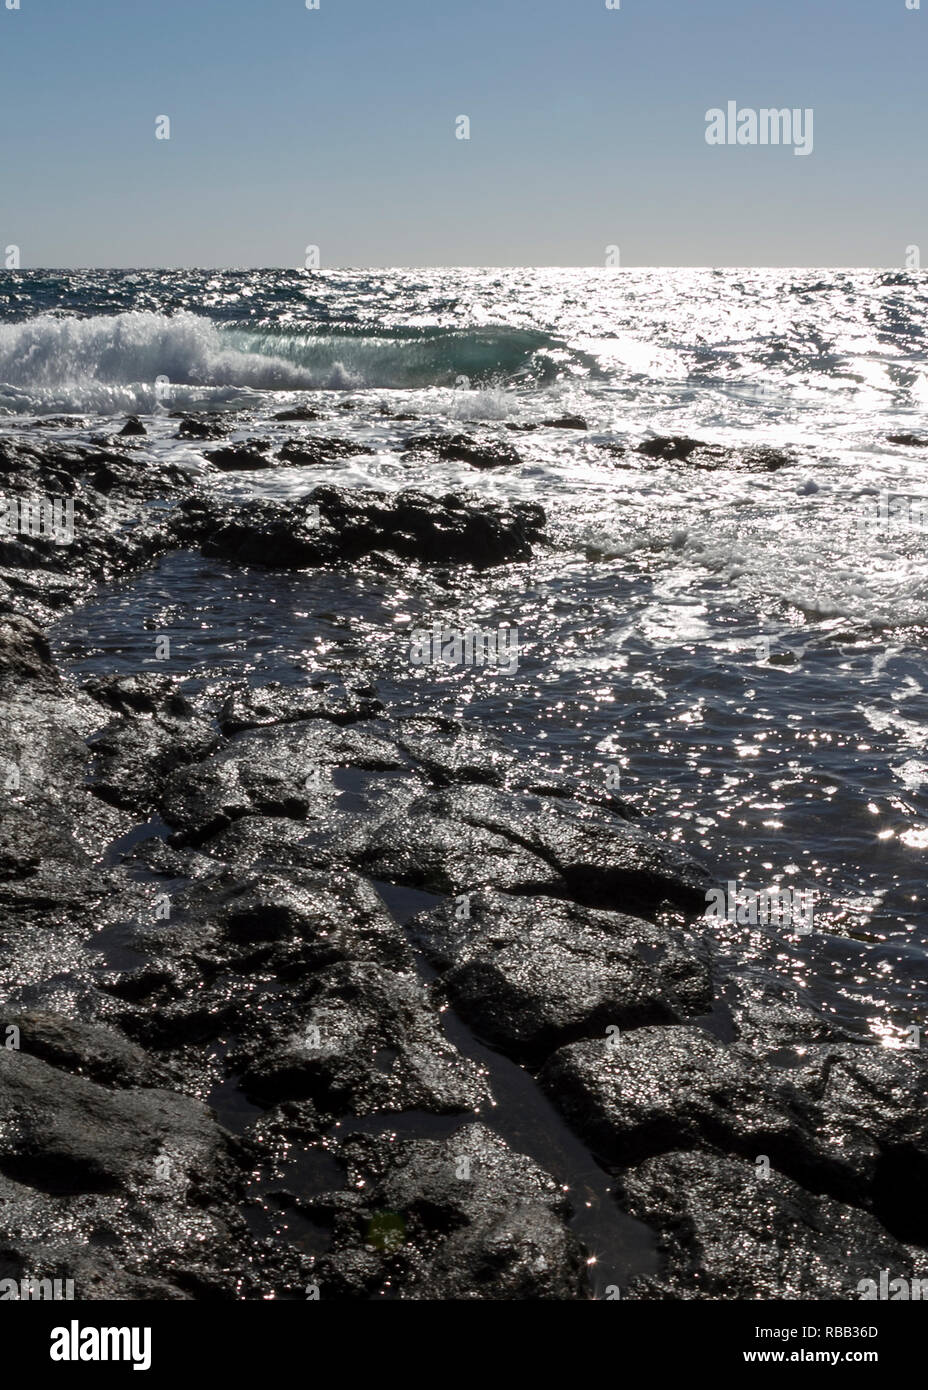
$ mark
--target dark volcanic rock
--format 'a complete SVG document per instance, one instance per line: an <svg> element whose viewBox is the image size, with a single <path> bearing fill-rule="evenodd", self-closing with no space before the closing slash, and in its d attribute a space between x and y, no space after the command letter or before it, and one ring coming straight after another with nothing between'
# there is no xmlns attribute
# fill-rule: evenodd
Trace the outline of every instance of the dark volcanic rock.
<svg viewBox="0 0 928 1390"><path fill-rule="evenodd" d="M142 1086L156 1084L156 1068L147 1054L123 1035L109 1027L39 1010L28 1010L5 1017L3 1026L15 1025L19 1030L20 1051L42 1059L63 1071L86 1077L97 1082L122 1086Z"/></svg>
<svg viewBox="0 0 928 1390"><path fill-rule="evenodd" d="M90 683L86 690L116 715L93 739L92 748L95 764L94 783L96 795L113 805L147 814L154 802L166 776L177 767L206 757L221 741L212 720L197 715L188 701L178 694L174 679L148 674L139 676L102 678Z"/></svg>
<svg viewBox="0 0 928 1390"><path fill-rule="evenodd" d="M306 1281L308 1263L285 1249L274 1253L251 1240L235 1207L240 1183L235 1146L200 1101L162 1089L108 1088L26 1053L3 1049L0 1053L0 1199L4 1212L4 1235L0 1263L1 1276L19 1278L31 1273L73 1280L77 1299L236 1297L296 1296ZM70 1066L78 1056L111 1068L114 1059L128 1063L129 1047L102 1041L102 1034L77 1036L73 1023L43 1023L46 1050Z"/></svg>
<svg viewBox="0 0 928 1390"><path fill-rule="evenodd" d="M365 1298L391 1286L407 1299L573 1300L585 1296L582 1251L566 1226L565 1197L548 1174L481 1124L468 1124L447 1139L394 1143L368 1136L351 1139L344 1147L349 1166L349 1192L317 1199L316 1205L338 1211L333 1250L316 1263L321 1296Z"/></svg>
<svg viewBox="0 0 928 1390"><path fill-rule="evenodd" d="M549 428L581 430L586 431L588 428L588 423L581 417L576 415L566 414L559 417L542 421L543 426Z"/></svg>
<svg viewBox="0 0 928 1390"><path fill-rule="evenodd" d="M30 622L12 617L4 619L5 632L0 642L0 699L4 716L0 723L0 784L4 808L0 824L0 901L9 913L47 912L49 926L62 920L82 918L106 890L95 859L123 828L120 819L89 795L84 784L89 757L84 739L94 726L91 701L74 698L50 664L45 641Z"/></svg>
<svg viewBox="0 0 928 1390"><path fill-rule="evenodd" d="M646 915L663 903L692 908L704 905L707 876L702 868L618 816L558 797L540 798L478 786L455 787L439 793L418 790L415 782L406 782L370 806L374 813L365 825L332 819L312 841L315 852L340 850L357 870L378 878L440 894L463 894L488 886L507 892L546 894L597 906Z"/></svg>
<svg viewBox="0 0 928 1390"><path fill-rule="evenodd" d="M755 446L743 449L735 449L709 444L687 437L658 436L638 444L636 452L654 459L683 462L700 469L708 470L730 468L756 472L773 471L786 466L794 461L788 453L768 446Z"/></svg>
<svg viewBox="0 0 928 1390"><path fill-rule="evenodd" d="M321 873L289 868L234 871L212 862L188 889L174 896L169 922L140 922L133 946L150 960L136 969L109 974L104 987L121 1005L113 1016L121 1028L142 1045L157 1048L165 1064L179 1064L184 1077L201 1072L214 1081L223 1074L202 1046L218 1039L235 1040L237 1067L269 1068L265 1083L283 1096L288 1091L284 1076L295 1073L295 1091L301 1090L303 1069L319 1057L307 1051L309 1010L325 985L323 973L338 965L372 964L386 972L377 985L383 992L395 975L408 997L413 958L407 939L369 882L343 871ZM365 981L343 992L341 1011L347 1017L350 999L360 999L355 1027L362 1033L369 988ZM412 1004L426 1008L429 1029L436 1019L426 1000L417 996Z"/></svg>
<svg viewBox="0 0 928 1390"><path fill-rule="evenodd" d="M696 1027L646 1027L623 1034L615 1047L603 1041L577 1042L552 1055L541 1072L542 1085L597 1152L614 1162L627 1163L683 1147L712 1148L749 1157L768 1156L773 1166L814 1190L828 1192L845 1200L864 1201L876 1164L876 1147L863 1134L829 1126L824 1112L780 1074L737 1048L726 1047Z"/></svg>
<svg viewBox="0 0 928 1390"><path fill-rule="evenodd" d="M76 602L94 586L148 562L165 549L169 541L155 510L144 507L147 498L168 498L191 488L189 470L161 463L140 451L130 456L75 441L11 437L0 440L0 474L12 528L5 527L0 535L0 588L6 586L20 609L45 621L60 607Z"/></svg>
<svg viewBox="0 0 928 1390"><path fill-rule="evenodd" d="M275 414L273 418L277 421L289 422L306 421L313 421L324 418L324 412L314 408L303 406L291 408Z"/></svg>
<svg viewBox="0 0 928 1390"><path fill-rule="evenodd" d="M189 1098L160 1090L110 1091L84 1078L70 1075L27 1053L5 1050L0 1053L0 1114L3 1126L0 1141L0 1171L8 1178L50 1193L93 1193L145 1188L157 1182L155 1161L162 1152L173 1156L187 1183L202 1184L213 1178L225 1140L205 1106Z"/></svg>
<svg viewBox="0 0 928 1390"><path fill-rule="evenodd" d="M885 1227L898 1238L928 1246L928 1215L921 1204L912 1204L911 1192L923 1190L928 1178L928 1068L919 1050L893 1050L871 1043L823 1043L799 1048L789 1060L789 1075L794 1084L815 1101L828 1116L829 1127L842 1143L852 1144L863 1134L877 1145L878 1155L868 1202Z"/></svg>
<svg viewBox="0 0 928 1390"><path fill-rule="evenodd" d="M609 811L556 796L538 797L474 785L428 791L384 726L356 724L337 731L319 719L292 728L247 733L209 761L173 775L166 788L161 813L178 828L177 843L208 844L208 853L251 863L278 855L289 864L345 864L374 878L439 894L464 894L488 886L507 892L543 894L646 917L667 906L692 911L704 907L707 872L668 845ZM351 792L343 805L337 783L349 772ZM318 782L304 780L315 766ZM290 828L281 818L301 823Z"/></svg>
<svg viewBox="0 0 928 1390"><path fill-rule="evenodd" d="M224 471L250 471L272 467L273 463L266 453L270 446L259 441L250 441L246 444L233 445L214 450L207 451L204 455L208 462Z"/></svg>
<svg viewBox="0 0 928 1390"><path fill-rule="evenodd" d="M0 688L4 683L25 681L39 684L49 690L56 691L60 688L61 681L53 662L48 641L41 629L32 621L6 608L0 615Z"/></svg>
<svg viewBox="0 0 928 1390"><path fill-rule="evenodd" d="M224 437L228 431L226 427L215 418L205 417L183 416L176 437L177 439L214 440Z"/></svg>
<svg viewBox="0 0 928 1390"><path fill-rule="evenodd" d="M384 770L404 768L404 760L393 744L384 739L375 722L340 726L319 718L286 725L250 728L208 759L172 773L161 793L161 809L168 823L182 830L178 842L198 844L240 817L250 815L283 816L300 820L325 812L325 795L335 768L348 767L356 769Z"/></svg>
<svg viewBox="0 0 928 1390"><path fill-rule="evenodd" d="M316 974L304 997L301 1030L280 1044L243 1049L239 1056L258 1053L242 1073L241 1084L247 1094L265 1103L281 1099L311 1099L320 1111L336 1115L347 1113L362 1114L420 1109L439 1114L472 1110L489 1097L478 1065L461 1055L441 1032L439 1017L418 980L371 963L340 963Z"/></svg>
<svg viewBox="0 0 928 1390"><path fill-rule="evenodd" d="M908 433L901 433L887 436L887 441L893 444L906 447L924 448L928 448L928 437L923 437Z"/></svg>
<svg viewBox="0 0 928 1390"><path fill-rule="evenodd" d="M487 788L471 787L448 791L439 804L447 817L508 840L554 870L562 885L561 893L581 903L629 912L667 900L689 908L703 908L710 879L705 869L644 830L611 813L557 797L535 797Z"/></svg>
<svg viewBox="0 0 928 1390"><path fill-rule="evenodd" d="M511 445L499 440L479 442L464 434L447 435L437 433L410 437L406 442L406 452L411 455L426 453L433 454L444 460L465 462L476 468L484 469L519 466L522 461L516 450Z"/></svg>
<svg viewBox="0 0 928 1390"><path fill-rule="evenodd" d="M371 455L374 451L368 446L353 440L335 437L326 438L307 437L297 440L291 440L279 450L278 457L281 462L296 466L313 466L324 465L337 460L362 455Z"/></svg>
<svg viewBox="0 0 928 1390"><path fill-rule="evenodd" d="M752 471L774 471L789 465L794 462L793 457L784 451L768 446L758 446L740 451L738 458L739 466Z"/></svg>
<svg viewBox="0 0 928 1390"><path fill-rule="evenodd" d="M308 687L290 686L273 683L259 687L246 687L235 690L224 701L218 716L221 729L227 737L245 730L270 725L293 723L308 719L322 718L337 724L349 724L369 719L383 710L383 705L374 696L374 692L366 688L341 688L322 682Z"/></svg>
<svg viewBox="0 0 928 1390"><path fill-rule="evenodd" d="M86 417L64 416L48 416L39 418L33 422L33 428L40 429L81 429L87 425Z"/></svg>
<svg viewBox="0 0 928 1390"><path fill-rule="evenodd" d="M637 451L647 457L669 461L687 461L695 450L708 447L700 441L686 437L658 436L638 444Z"/></svg>
<svg viewBox="0 0 928 1390"><path fill-rule="evenodd" d="M864 1279L878 1280L881 1269L890 1269L892 1278L923 1274L926 1265L896 1241L868 1214L825 1197L814 1196L774 1170L765 1178L753 1163L701 1152L688 1152L654 1157L622 1175L621 1198L632 1213L658 1229L663 1237L664 1274L635 1280L628 1293L635 1298L772 1300L859 1299L858 1282Z"/></svg>
<svg viewBox="0 0 928 1390"><path fill-rule="evenodd" d="M126 421L123 427L119 432L119 436L143 436L147 434L145 427L141 421L137 416L130 416Z"/></svg>
<svg viewBox="0 0 928 1390"><path fill-rule="evenodd" d="M512 897L488 890L415 918L410 927L435 964L448 969L443 981L458 1011L487 1039L504 1046L510 1055L537 1062L555 1048L581 1037L604 1037L608 1026L634 1027L644 1023L672 1022L706 1012L712 1001L711 981L693 942L644 921L624 915L582 908L552 899Z"/></svg>
<svg viewBox="0 0 928 1390"><path fill-rule="evenodd" d="M394 494L321 486L293 502L255 501L230 512L200 498L182 504L171 519L170 528L178 544L200 543L205 555L274 568L296 569L355 561L386 552L408 561L435 564L461 562L480 568L531 557L533 544L543 539L545 516L539 505L524 503L503 505L464 495L447 494L439 499L411 489Z"/></svg>

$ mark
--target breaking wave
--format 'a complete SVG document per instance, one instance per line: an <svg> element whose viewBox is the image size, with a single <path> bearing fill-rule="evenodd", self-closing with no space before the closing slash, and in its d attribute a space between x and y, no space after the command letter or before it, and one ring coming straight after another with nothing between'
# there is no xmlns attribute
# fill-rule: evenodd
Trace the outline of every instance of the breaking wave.
<svg viewBox="0 0 928 1390"><path fill-rule="evenodd" d="M468 330L430 329L307 332L276 328L259 331L219 325L190 311L170 316L149 312L128 312L113 316L63 317L46 314L21 323L0 324L0 407L10 413L73 410L102 413L153 410L159 398L157 380L168 378L175 403L195 396L280 390L353 390L367 388L419 388L512 379L539 383L554 376L570 353L550 335L534 330L491 326Z"/></svg>

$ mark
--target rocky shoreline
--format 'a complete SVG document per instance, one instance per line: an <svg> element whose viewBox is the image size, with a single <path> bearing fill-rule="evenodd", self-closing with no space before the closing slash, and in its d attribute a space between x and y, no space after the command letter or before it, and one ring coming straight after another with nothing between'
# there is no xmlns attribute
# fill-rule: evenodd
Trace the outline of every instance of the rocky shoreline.
<svg viewBox="0 0 928 1390"><path fill-rule="evenodd" d="M0 943L4 1047L0 1052L0 1278L70 1278L85 1299L510 1299L661 1298L856 1298L859 1280L925 1275L926 1072L921 1053L872 1046L746 981L720 981L704 911L710 872L630 818L619 799L527 766L482 730L438 716L399 714L370 683L243 686L191 695L177 678L149 671L77 682L55 665L46 630L102 582L127 577L174 550L291 570L367 566L400 576L411 566L488 567L525 559L545 543L543 509L467 496L312 487L300 501L218 505L193 474L146 451L140 423L121 436L75 445L36 428L0 438L0 489L6 496L71 498L79 518L72 544L11 532L0 541ZM499 1092L487 1048L517 1070L537 1124L552 1112L613 1178L632 1254L594 1248L569 1173L554 1173L527 1150ZM507 465L515 450L492 450L412 435L410 449L449 447L479 468ZM282 447L290 466L338 456L338 442L314 436ZM651 457L699 457L710 447L675 439L653 444ZM257 466L254 449L218 449L215 471ZM209 419L185 419L189 438L222 438ZM742 466L778 467L767 455Z"/></svg>

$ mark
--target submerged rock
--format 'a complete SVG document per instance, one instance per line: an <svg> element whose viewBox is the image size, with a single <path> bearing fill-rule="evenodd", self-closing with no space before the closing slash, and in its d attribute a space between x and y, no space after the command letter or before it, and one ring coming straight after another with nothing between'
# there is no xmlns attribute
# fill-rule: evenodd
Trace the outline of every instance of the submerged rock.
<svg viewBox="0 0 928 1390"><path fill-rule="evenodd" d="M569 414L565 414L559 417L543 420L542 425L548 428L581 430L585 432L588 428L587 422L580 416Z"/></svg>
<svg viewBox="0 0 928 1390"><path fill-rule="evenodd" d="M768 446L754 446L740 449L708 444L688 437L668 436L657 436L639 443L635 451L650 458L668 461L684 462L700 469L708 470L730 468L752 471L773 471L789 465L794 461L790 453Z"/></svg>

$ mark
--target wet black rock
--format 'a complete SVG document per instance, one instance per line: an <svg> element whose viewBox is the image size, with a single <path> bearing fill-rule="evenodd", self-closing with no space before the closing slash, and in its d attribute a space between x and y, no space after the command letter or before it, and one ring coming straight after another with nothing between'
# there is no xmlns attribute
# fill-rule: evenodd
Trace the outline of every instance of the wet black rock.
<svg viewBox="0 0 928 1390"><path fill-rule="evenodd" d="M447 494L438 498L411 489L394 494L322 486L292 502L259 501L231 510L198 498L182 503L169 524L177 544L199 543L205 555L274 568L297 569L355 561L386 553L404 560L432 564L462 562L481 568L531 557L533 545L543 539L545 519L542 507L528 503L501 504L465 495Z"/></svg>
<svg viewBox="0 0 928 1390"><path fill-rule="evenodd" d="M213 440L223 438L228 432L227 427L214 417L207 417L183 416L175 437L179 439L206 440Z"/></svg>
<svg viewBox="0 0 928 1390"><path fill-rule="evenodd" d="M156 510L145 505L148 498L166 498L191 490L190 471L137 454L131 456L80 443L10 436L0 442L0 472L9 515L0 540L0 590L7 589L21 611L47 622L57 610L76 602L96 584L139 567L162 553L169 543Z"/></svg>
<svg viewBox="0 0 928 1390"><path fill-rule="evenodd" d="M928 1246L928 1214L920 1204L912 1205L911 1192L924 1190L928 1177L928 1067L918 1049L891 1050L872 1043L836 1042L797 1047L791 1055L775 1054L788 1068L792 1083L827 1113L829 1129L839 1143L851 1145L863 1134L877 1146L877 1157L867 1201L888 1231L902 1239Z"/></svg>
<svg viewBox="0 0 928 1390"><path fill-rule="evenodd" d="M278 456L279 462L295 466L320 466L343 459L357 456L373 454L373 449L357 441L335 437L324 438L308 436L300 439L288 441L279 451Z"/></svg>
<svg viewBox="0 0 928 1390"><path fill-rule="evenodd" d="M59 691L61 680L52 658L48 640L37 624L5 606L0 613L0 685L10 682L18 683L22 681L40 684L51 691Z"/></svg>
<svg viewBox="0 0 928 1390"><path fill-rule="evenodd" d="M149 674L131 677L114 676L96 680L87 685L88 692L115 714L92 739L95 794L112 805L148 814L167 775L179 766L202 759L215 749L221 740L212 720L198 715L188 701L178 693L174 679Z"/></svg>
<svg viewBox="0 0 928 1390"><path fill-rule="evenodd" d="M188 1184L208 1183L214 1176L225 1139L204 1105L194 1100L161 1090L109 1090L87 1079L67 1073L30 1054L4 1049L0 1054L0 1111L3 1121L0 1143L0 1170L6 1177L50 1193L73 1194L106 1192L151 1187L157 1183L156 1160L161 1153L172 1155Z"/></svg>
<svg viewBox="0 0 928 1390"><path fill-rule="evenodd" d="M703 908L710 877L704 868L643 829L606 810L558 797L540 797L480 787L450 789L432 802L437 813L460 826L462 835L469 829L508 843L515 856L520 851L544 867L544 879L557 885L555 893L585 904L634 913L666 901L694 911ZM451 891L462 891L485 884L511 890L510 883L492 883L492 878L483 877L475 864L471 884L458 882ZM413 856L428 849L425 836L420 844L408 848Z"/></svg>
<svg viewBox="0 0 928 1390"><path fill-rule="evenodd" d="M370 722L341 726L325 719L312 719L285 725L250 728L207 759L172 772L161 790L160 805L167 822L179 829L177 843L200 844L241 817L263 815L302 820L326 816L333 771L339 768L386 770L404 767L403 755Z"/></svg>
<svg viewBox="0 0 928 1390"><path fill-rule="evenodd" d="M107 1026L41 1010L34 1009L11 1013L3 1019L5 1029L14 1026L18 1029L19 1051L40 1058L63 1071L101 1083L123 1086L157 1085L157 1069L149 1055L122 1034Z"/></svg>
<svg viewBox="0 0 928 1390"><path fill-rule="evenodd" d="M683 1147L700 1147L749 1157L768 1156L773 1166L810 1189L864 1205L873 1178L877 1156L875 1144L861 1131L832 1124L820 1106L790 1083L788 1075L766 1066L743 1050L723 1044L694 1026L646 1027L623 1033L614 1047L605 1040L573 1043L551 1056L540 1074L543 1086L596 1151L611 1161L625 1164Z"/></svg>
<svg viewBox="0 0 928 1390"><path fill-rule="evenodd" d="M543 894L649 918L660 910L696 914L705 906L706 869L610 810L559 795L536 796L467 782L435 792L425 783L436 755L417 765L415 742L397 741L392 726L372 721L337 730L320 719L287 728L246 733L211 759L173 775L165 789L161 814L178 829L174 843L205 846L210 854L247 864L274 858L288 864L343 864L374 878L438 894L464 894L488 886L507 892Z"/></svg>
<svg viewBox="0 0 928 1390"><path fill-rule="evenodd" d="M634 1027L647 1023L674 1022L703 1013L711 1006L712 989L708 970L693 940L628 915L585 908L548 898L515 897L483 890L413 919L410 928L435 965L446 971L442 980L454 1005L480 1035L521 1060L538 1063L554 1049L579 1038L605 1038L608 1027Z"/></svg>
<svg viewBox="0 0 928 1390"><path fill-rule="evenodd" d="M688 437L658 436L638 444L636 452L653 459L668 461L684 462L698 469L712 470L729 468L755 472L774 471L795 462L789 453L769 446L752 446L741 450L708 444Z"/></svg>
<svg viewBox="0 0 928 1390"><path fill-rule="evenodd" d="M240 687L229 694L223 703L218 716L220 727L227 737L248 729L272 725L293 723L308 719L322 718L337 724L349 724L369 719L383 710L383 705L365 688L338 687L326 681L305 687L291 686L273 683L259 687Z"/></svg>
<svg viewBox="0 0 928 1390"><path fill-rule="evenodd" d="M638 452L648 457L668 461L687 461L695 450L707 448L701 441L686 437L668 436L658 436L641 442L637 448Z"/></svg>
<svg viewBox="0 0 928 1390"><path fill-rule="evenodd" d="M170 920L139 920L132 947L147 960L136 968L108 973L103 988L119 1002L110 1017L140 1045L157 1048L163 1065L174 1067L188 1080L198 1073L216 1083L228 1066L260 1068L271 1057L281 1058L296 1049L298 1062L306 1062L307 1020L311 1004L323 987L323 973L338 965L372 964L405 982L414 962L405 936L370 883L343 870L327 874L283 867L250 872L211 861L201 873L187 853L185 867L197 874L190 886L170 897ZM278 1094L285 1095L281 1066L276 1066ZM218 1039L226 1040L211 1056L207 1047Z"/></svg>
<svg viewBox="0 0 928 1390"><path fill-rule="evenodd" d="M353 1137L342 1146L348 1166L348 1191L320 1197L310 1206L336 1215L333 1249L315 1262L321 1297L366 1298L390 1286L404 1299L576 1300L586 1292L582 1251L566 1225L567 1210L564 1195L547 1173L482 1124L468 1124L446 1139L398 1143L372 1136Z"/></svg>
<svg viewBox="0 0 928 1390"><path fill-rule="evenodd" d="M147 672L138 674L96 677L87 682L84 689L97 701L119 714L148 714L165 713L178 718L189 717L193 712L193 705L177 688L177 682L171 677Z"/></svg>
<svg viewBox="0 0 928 1390"><path fill-rule="evenodd" d="M303 997L300 1029L277 1045L238 1049L239 1062L256 1053L241 1075L241 1084L247 1095L266 1103L282 1099L311 1099L319 1111L335 1115L421 1110L437 1114L471 1111L489 1096L479 1066L463 1056L443 1035L438 1014L420 982L413 974L398 974L373 963L345 962L316 973Z"/></svg>
<svg viewBox="0 0 928 1390"><path fill-rule="evenodd" d="M119 436L145 436L147 432L144 425L137 416L130 416L126 421L123 427L119 432Z"/></svg>
<svg viewBox="0 0 928 1390"><path fill-rule="evenodd" d="M866 1279L878 1280L881 1268L890 1270L892 1277L908 1277L924 1269L913 1253L888 1235L871 1215L831 1199L809 1193L774 1168L767 1173L762 1164L701 1152L674 1152L650 1159L622 1175L619 1197L632 1213L661 1232L664 1270L660 1275L635 1280L628 1293L633 1298L770 1300L860 1299L859 1282Z"/></svg>
<svg viewBox="0 0 928 1390"><path fill-rule="evenodd" d="M110 840L122 831L120 818L96 801L85 786L89 755L85 740L94 727L93 702L78 696L60 680L50 660L44 638L28 620L7 616L0 645L0 696L4 717L0 723L0 782L4 810L0 823L0 901L8 913L18 917L45 912L48 925L67 919L82 920L106 891L103 877L93 864Z"/></svg>
<svg viewBox="0 0 928 1390"><path fill-rule="evenodd" d="M928 448L928 437L924 437L909 433L902 433L887 436L887 442L900 446L919 448Z"/></svg>
<svg viewBox="0 0 928 1390"><path fill-rule="evenodd" d="M92 1299L297 1296L309 1267L287 1250L269 1250L251 1239L238 1212L238 1192L244 1184L236 1147L201 1101L160 1088L121 1085L132 1049L81 1030L68 1019L57 1026L45 1019L43 1047L62 1067L24 1051L2 1049L0 1062L0 1199L4 1209L3 1274L18 1276L38 1270L74 1282L74 1297ZM114 1089L67 1070L89 1059L106 1070Z"/></svg>
<svg viewBox="0 0 928 1390"><path fill-rule="evenodd" d="M324 418L324 412L314 408L305 406L300 406L287 409L274 415L274 420L284 422L313 421Z"/></svg>
<svg viewBox="0 0 928 1390"><path fill-rule="evenodd" d="M435 433L410 437L406 441L406 453L410 455L432 454L443 460L464 462L480 469L519 466L522 461L516 450L509 444L498 440L478 441L464 434L445 434Z"/></svg>
<svg viewBox="0 0 928 1390"><path fill-rule="evenodd" d="M585 431L589 428L587 423L581 416L565 414L559 417L548 419L541 422L543 426L549 428L579 430Z"/></svg>
<svg viewBox="0 0 928 1390"><path fill-rule="evenodd" d="M740 467L753 471L774 471L792 464L795 460L792 455L784 451L768 446L757 446L739 451L738 463Z"/></svg>
<svg viewBox="0 0 928 1390"><path fill-rule="evenodd" d="M192 471L179 465L162 463L149 458L129 457L102 450L94 456L88 456L88 481L93 488L106 496L116 492L123 497L147 499L172 497L189 490L193 481Z"/></svg>
<svg viewBox="0 0 928 1390"><path fill-rule="evenodd" d="M66 416L45 416L37 419L32 423L32 428L39 429L83 429L88 423L86 417Z"/></svg>
<svg viewBox="0 0 928 1390"><path fill-rule="evenodd" d="M251 471L272 467L272 461L266 453L270 446L259 441L250 441L246 444L233 445L214 450L207 451L204 455L208 462L223 471Z"/></svg>

